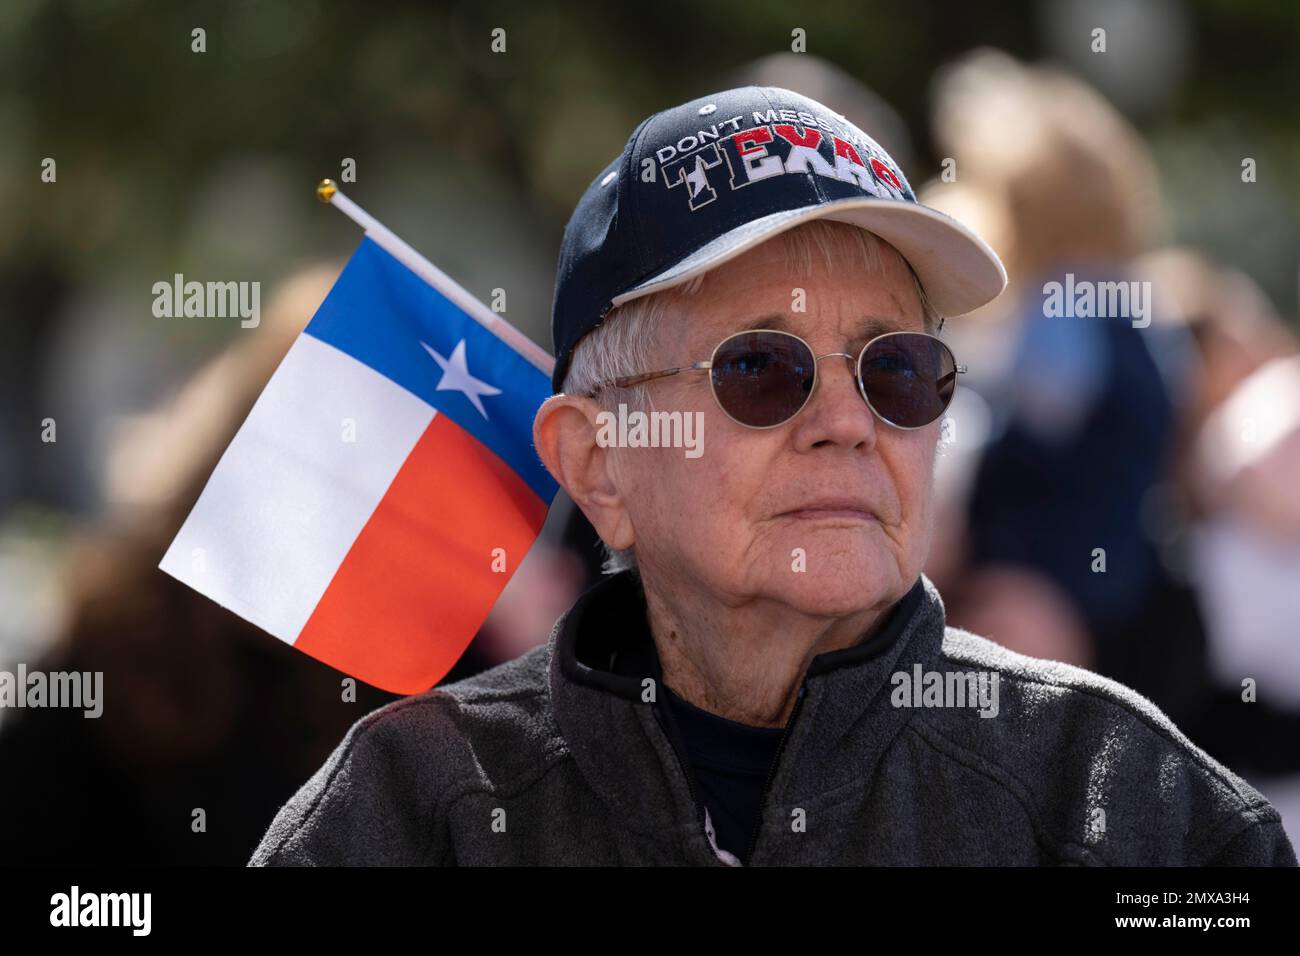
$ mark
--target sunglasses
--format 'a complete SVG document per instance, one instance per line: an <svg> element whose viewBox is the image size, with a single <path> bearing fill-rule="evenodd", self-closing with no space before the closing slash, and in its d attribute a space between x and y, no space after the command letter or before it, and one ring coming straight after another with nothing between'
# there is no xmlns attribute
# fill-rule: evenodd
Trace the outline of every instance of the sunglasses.
<svg viewBox="0 0 1300 956"><path fill-rule="evenodd" d="M907 430L922 428L939 418L950 405L958 374L968 370L957 364L949 347L938 338L927 333L904 331L884 333L867 342L857 356L842 351L816 356L810 345L796 334L778 330L762 329L737 332L720 341L709 360L686 366L620 377L599 385L587 394L590 398L606 387L626 387L687 371L708 370L714 399L726 416L744 427L763 429L785 425L807 405L817 382L819 359L838 355L855 361L855 377L860 394L873 413L888 425Z"/></svg>

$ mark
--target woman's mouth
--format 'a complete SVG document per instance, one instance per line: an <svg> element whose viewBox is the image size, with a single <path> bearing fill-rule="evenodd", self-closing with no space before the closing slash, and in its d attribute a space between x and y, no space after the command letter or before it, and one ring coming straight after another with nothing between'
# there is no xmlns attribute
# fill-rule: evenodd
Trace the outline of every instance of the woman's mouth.
<svg viewBox="0 0 1300 956"><path fill-rule="evenodd" d="M870 506L863 502L845 499L829 499L821 501L809 502L782 514L782 516L802 520L842 520L865 522L875 522L879 520Z"/></svg>

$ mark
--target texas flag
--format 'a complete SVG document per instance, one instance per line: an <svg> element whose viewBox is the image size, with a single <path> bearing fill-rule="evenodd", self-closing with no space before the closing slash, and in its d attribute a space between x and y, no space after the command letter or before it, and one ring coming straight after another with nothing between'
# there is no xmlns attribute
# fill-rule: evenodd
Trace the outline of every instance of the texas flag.
<svg viewBox="0 0 1300 956"><path fill-rule="evenodd" d="M548 356L436 270L441 291L367 236L351 258L330 293L283 360L223 456L159 568L282 640L345 673L392 692L411 695L431 687L454 666L534 541L557 488L532 447L532 420L550 391ZM517 343L534 349L527 357L488 328L494 322Z"/></svg>

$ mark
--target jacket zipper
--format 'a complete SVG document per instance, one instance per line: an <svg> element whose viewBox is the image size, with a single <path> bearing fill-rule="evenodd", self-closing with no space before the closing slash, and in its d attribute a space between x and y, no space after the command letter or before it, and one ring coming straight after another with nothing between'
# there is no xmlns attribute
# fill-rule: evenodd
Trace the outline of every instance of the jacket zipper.
<svg viewBox="0 0 1300 956"><path fill-rule="evenodd" d="M758 817L744 857L745 861L751 860L762 828L764 808L784 750L805 696L806 684L802 684L796 701L782 735L770 766L760 799Z"/></svg>
<svg viewBox="0 0 1300 956"><path fill-rule="evenodd" d="M660 716L659 710L660 704L657 700L653 706L656 720L668 741L685 779L697 821L706 844L712 849L714 845L709 838L703 815L693 782L691 770L684 759L676 742L671 722Z"/></svg>
<svg viewBox="0 0 1300 956"><path fill-rule="evenodd" d="M801 686L797 699L779 742L765 781L759 804L759 816L743 859L751 859L762 827L762 812L784 749L802 705L806 690L806 684ZM694 786L691 772L681 753L669 724L664 718L660 717L658 709L660 705L656 703L654 712L657 721L664 732L685 779L697 820L706 844L712 849L714 845L709 837Z"/></svg>

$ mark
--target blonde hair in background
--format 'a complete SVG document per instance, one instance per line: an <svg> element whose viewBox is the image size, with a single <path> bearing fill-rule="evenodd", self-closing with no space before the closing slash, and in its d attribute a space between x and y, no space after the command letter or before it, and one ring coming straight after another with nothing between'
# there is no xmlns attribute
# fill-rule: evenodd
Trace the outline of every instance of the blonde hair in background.
<svg viewBox="0 0 1300 956"><path fill-rule="evenodd" d="M940 153L956 160L956 183L936 185L924 200L945 208L944 193L974 193L993 210L1004 235L997 241L1012 283L1029 281L1058 263L1097 260L1124 261L1148 248L1164 230L1165 217L1156 168L1145 143L1129 122L1101 95L1077 77L1051 67L1024 65L1002 52L985 47L939 70L934 86L934 132Z"/></svg>

